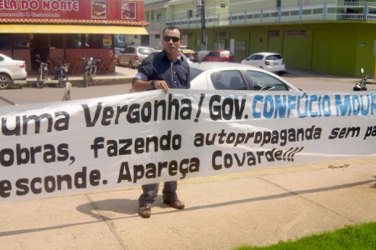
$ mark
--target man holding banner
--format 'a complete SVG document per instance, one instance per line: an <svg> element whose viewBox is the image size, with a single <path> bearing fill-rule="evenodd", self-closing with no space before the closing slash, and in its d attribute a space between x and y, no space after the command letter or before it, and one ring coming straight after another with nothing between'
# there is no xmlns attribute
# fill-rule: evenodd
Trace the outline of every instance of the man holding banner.
<svg viewBox="0 0 376 250"><path fill-rule="evenodd" d="M163 50L160 52L154 53L144 60L138 69L138 72L132 84L133 91L143 91L161 89L167 93L170 88L186 89L190 89L189 65L180 55L179 49L181 42L182 33L180 29L176 27L166 27L163 31L163 42L162 40ZM139 199L139 208L138 212L141 217L148 218L151 216L151 206L157 196L159 187L159 183L142 185L143 192ZM184 209L185 205L179 200L176 192L177 188L177 182L175 181L164 182L163 195L164 204L165 203L176 209Z"/></svg>

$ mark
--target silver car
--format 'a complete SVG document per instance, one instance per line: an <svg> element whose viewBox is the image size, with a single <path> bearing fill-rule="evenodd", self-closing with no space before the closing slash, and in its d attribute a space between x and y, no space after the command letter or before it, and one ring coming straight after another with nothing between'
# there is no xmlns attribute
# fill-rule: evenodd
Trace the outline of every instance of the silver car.
<svg viewBox="0 0 376 250"><path fill-rule="evenodd" d="M128 46L122 51L120 53L117 57L117 64L120 66L127 66L131 68L137 68L148 55L155 51L155 49L150 47L140 46Z"/></svg>
<svg viewBox="0 0 376 250"><path fill-rule="evenodd" d="M15 60L3 54L0 54L0 89L4 89L8 88L13 84L15 80L25 80L27 77L26 66L25 61L21 60Z"/></svg>
<svg viewBox="0 0 376 250"><path fill-rule="evenodd" d="M256 53L252 54L240 62L243 64L246 64L261 68L269 71L275 73L282 74L286 71L285 66L283 58L280 54L272 52L258 52L260 53Z"/></svg>
<svg viewBox="0 0 376 250"><path fill-rule="evenodd" d="M200 63L190 64L191 89L206 90L257 90L262 91L266 90L279 91L300 91L299 89L279 76L263 69L244 64L224 62L204 62Z"/></svg>

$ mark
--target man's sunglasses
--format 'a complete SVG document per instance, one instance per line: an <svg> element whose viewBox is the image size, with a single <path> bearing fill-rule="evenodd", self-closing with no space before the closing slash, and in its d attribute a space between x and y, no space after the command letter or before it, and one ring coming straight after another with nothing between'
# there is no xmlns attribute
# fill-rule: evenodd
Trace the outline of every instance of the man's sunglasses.
<svg viewBox="0 0 376 250"><path fill-rule="evenodd" d="M169 36L164 36L163 39L165 42L170 42L171 39L173 42L177 42L181 39L179 37Z"/></svg>

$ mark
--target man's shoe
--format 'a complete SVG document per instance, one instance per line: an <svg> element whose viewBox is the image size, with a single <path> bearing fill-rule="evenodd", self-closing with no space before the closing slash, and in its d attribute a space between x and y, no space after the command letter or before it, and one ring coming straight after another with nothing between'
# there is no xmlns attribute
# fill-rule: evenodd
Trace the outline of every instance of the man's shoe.
<svg viewBox="0 0 376 250"><path fill-rule="evenodd" d="M172 201L166 200L164 200L164 203L167 204L172 207L176 209L184 209L185 205L184 203L179 200Z"/></svg>
<svg viewBox="0 0 376 250"><path fill-rule="evenodd" d="M149 218L151 215L151 206L149 205L142 205L139 207L138 214L143 218Z"/></svg>

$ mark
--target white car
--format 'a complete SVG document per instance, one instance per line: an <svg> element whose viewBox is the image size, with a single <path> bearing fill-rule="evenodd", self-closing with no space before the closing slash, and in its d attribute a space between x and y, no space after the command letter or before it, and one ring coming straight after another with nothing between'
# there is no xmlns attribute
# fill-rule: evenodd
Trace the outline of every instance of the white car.
<svg viewBox="0 0 376 250"><path fill-rule="evenodd" d="M8 88L13 84L15 80L25 80L27 77L26 66L25 61L21 60L15 60L3 54L0 54L0 89L4 89Z"/></svg>
<svg viewBox="0 0 376 250"><path fill-rule="evenodd" d="M127 66L131 68L136 68L140 65L141 65L143 60L149 55L153 52L155 51L155 49L150 47L142 46L128 46L122 51L120 53L117 57L117 64L120 66Z"/></svg>
<svg viewBox="0 0 376 250"><path fill-rule="evenodd" d="M261 91L265 90L282 91L300 91L300 89L273 73L259 68L244 64L224 62L204 62L200 63L190 64L191 89L204 90L256 90Z"/></svg>
<svg viewBox="0 0 376 250"><path fill-rule="evenodd" d="M275 73L282 74L286 71L285 66L283 58L280 54L272 52L259 52L261 53L256 53L252 54L240 62L243 64L246 64L261 68L269 71Z"/></svg>

